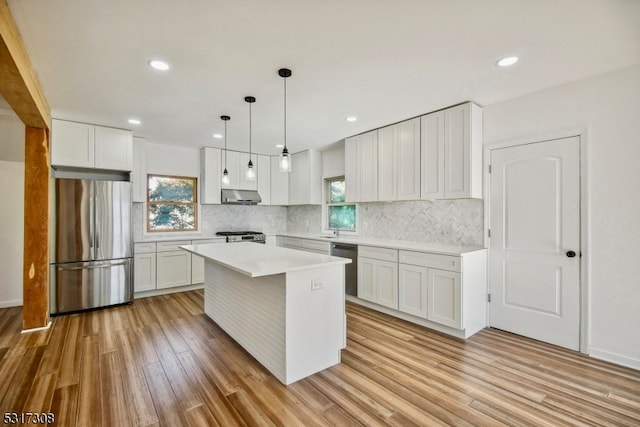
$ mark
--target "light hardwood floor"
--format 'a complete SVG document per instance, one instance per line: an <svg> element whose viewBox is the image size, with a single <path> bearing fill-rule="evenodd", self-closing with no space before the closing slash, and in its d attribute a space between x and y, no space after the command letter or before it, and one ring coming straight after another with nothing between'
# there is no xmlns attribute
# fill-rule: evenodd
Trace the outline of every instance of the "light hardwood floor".
<svg viewBox="0 0 640 427"><path fill-rule="evenodd" d="M434 425L531 425L535 426L586 425L640 426L640 372L591 359L579 354L496 330L486 329L464 342L350 303L348 307L348 348L343 351L341 364L286 387L281 384L202 313L202 290L136 300L133 305L57 317L48 331L20 335L22 317L20 308L0 309L0 416L7 412L53 412L58 426L176 426L367 425L429 426Z"/></svg>

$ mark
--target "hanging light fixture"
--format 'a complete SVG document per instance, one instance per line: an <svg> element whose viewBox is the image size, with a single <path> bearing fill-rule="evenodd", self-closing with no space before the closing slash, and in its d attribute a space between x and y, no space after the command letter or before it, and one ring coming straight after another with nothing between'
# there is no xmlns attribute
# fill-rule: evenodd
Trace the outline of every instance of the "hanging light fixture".
<svg viewBox="0 0 640 427"><path fill-rule="evenodd" d="M243 99L249 104L249 159L245 176L246 180L251 181L255 181L256 177L254 166L251 159L252 137L252 123L251 104L256 101L255 97L248 96Z"/></svg>
<svg viewBox="0 0 640 427"><path fill-rule="evenodd" d="M225 158L224 169L222 179L222 186L227 188L230 184L230 180L227 168L227 121L230 120L230 116L224 115L220 117L224 122L224 138L225 154Z"/></svg>
<svg viewBox="0 0 640 427"><path fill-rule="evenodd" d="M286 141L286 83L286 79L292 75L292 71L286 68L282 68L277 73L283 78L284 82L284 147L281 154L279 166L280 172L291 172L291 157L287 148Z"/></svg>

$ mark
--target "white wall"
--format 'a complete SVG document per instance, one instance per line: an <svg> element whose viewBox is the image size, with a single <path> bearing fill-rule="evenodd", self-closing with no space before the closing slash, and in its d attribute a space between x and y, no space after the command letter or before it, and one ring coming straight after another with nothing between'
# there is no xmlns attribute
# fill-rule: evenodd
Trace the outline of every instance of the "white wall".
<svg viewBox="0 0 640 427"><path fill-rule="evenodd" d="M640 255L640 147L640 65L561 86L489 106L484 107L484 140L486 146L513 141L536 141L583 132L586 137L587 175L582 177L587 180L588 244L585 254L590 270L583 273L588 280L588 351L590 355L634 367L640 369L640 273L638 266Z"/></svg>
<svg viewBox="0 0 640 427"><path fill-rule="evenodd" d="M0 307L17 306L22 305L22 285L24 209L24 125L14 115L0 115L0 198L6 202L0 211Z"/></svg>

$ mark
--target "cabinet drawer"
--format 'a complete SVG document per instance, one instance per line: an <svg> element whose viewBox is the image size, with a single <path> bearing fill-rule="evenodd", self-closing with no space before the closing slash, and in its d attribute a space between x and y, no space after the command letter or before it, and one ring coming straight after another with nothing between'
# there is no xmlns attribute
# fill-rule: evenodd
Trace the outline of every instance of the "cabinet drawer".
<svg viewBox="0 0 640 427"><path fill-rule="evenodd" d="M460 270L460 257L456 256L430 253L407 251L399 251L399 263L408 264L437 269L459 272Z"/></svg>
<svg viewBox="0 0 640 427"><path fill-rule="evenodd" d="M206 239L192 240L190 244L194 245L209 244L226 243L226 240L223 238L215 238L213 239Z"/></svg>
<svg viewBox="0 0 640 427"><path fill-rule="evenodd" d="M183 241L173 241L161 242L157 242L157 252L179 251L180 250L179 246L184 245L191 245L191 241L190 240L187 240Z"/></svg>
<svg viewBox="0 0 640 427"><path fill-rule="evenodd" d="M134 254L151 253L155 253L156 251L156 243L154 242L148 242L144 243L134 243Z"/></svg>
<svg viewBox="0 0 640 427"><path fill-rule="evenodd" d="M358 246L358 254L359 256L388 261L397 262L398 260L398 250L394 249L382 248L378 247L366 246Z"/></svg>
<svg viewBox="0 0 640 427"><path fill-rule="evenodd" d="M283 240L283 245L284 247L295 248L302 248L302 239L291 237L284 237Z"/></svg>
<svg viewBox="0 0 640 427"><path fill-rule="evenodd" d="M323 253L324 254L329 254L330 250L330 243L321 241L309 240L302 240L302 246L305 250Z"/></svg>

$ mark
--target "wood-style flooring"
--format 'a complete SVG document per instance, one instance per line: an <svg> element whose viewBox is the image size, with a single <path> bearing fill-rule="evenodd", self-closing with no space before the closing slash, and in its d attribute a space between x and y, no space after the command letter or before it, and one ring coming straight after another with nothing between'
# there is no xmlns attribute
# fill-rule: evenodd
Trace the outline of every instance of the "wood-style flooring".
<svg viewBox="0 0 640 427"><path fill-rule="evenodd" d="M0 417L6 412L52 412L59 426L235 426L304 426L393 425L402 426L469 425L490 426L497 425L534 426L589 425L640 426L640 372L595 360L580 354L488 328L464 342L351 303L347 304L348 322L348 344L342 355L342 363L287 387L281 384L202 313L202 290L136 300L134 304L54 318L52 327L46 331L21 334L21 308L0 309Z"/></svg>

